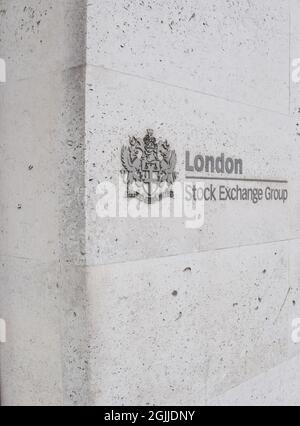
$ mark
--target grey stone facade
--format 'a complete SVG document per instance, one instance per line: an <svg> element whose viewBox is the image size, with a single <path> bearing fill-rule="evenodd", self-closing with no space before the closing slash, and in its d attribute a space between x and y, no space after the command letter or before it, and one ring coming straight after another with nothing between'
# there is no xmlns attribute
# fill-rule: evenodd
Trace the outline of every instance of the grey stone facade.
<svg viewBox="0 0 300 426"><path fill-rule="evenodd" d="M292 79L292 60L300 57L300 0L209 1L205 0L0 0L0 57L6 61L7 81L0 88L0 314L7 324L7 342L0 345L1 397L3 405L212 405L267 404L300 405L300 345L292 341L292 321L300 315L300 208L299 133L300 84ZM101 219L96 215L97 185L105 180L118 185L121 149L131 135L143 137L147 129L153 129L156 135L170 142L177 155L178 181L185 179L185 153L234 156L243 159L243 176L255 179L278 178L289 182L278 186L289 191L288 202L263 201L259 203L224 201L205 203L205 220L201 229L187 229L183 218L155 219L109 218Z"/></svg>

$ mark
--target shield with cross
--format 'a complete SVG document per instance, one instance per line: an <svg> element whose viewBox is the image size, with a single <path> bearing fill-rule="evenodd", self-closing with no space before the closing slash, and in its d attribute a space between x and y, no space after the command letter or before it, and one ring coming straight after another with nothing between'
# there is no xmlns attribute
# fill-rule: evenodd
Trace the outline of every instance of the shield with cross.
<svg viewBox="0 0 300 426"><path fill-rule="evenodd" d="M142 178L144 186L145 189L146 187L146 191L148 199L148 203L150 204L152 203L152 199L157 192L158 188L160 185L160 166L159 161L147 162L147 160L143 160L142 163L142 172L143 176Z"/></svg>
<svg viewBox="0 0 300 426"><path fill-rule="evenodd" d="M167 141L158 141L154 136L154 132L149 129L142 140L135 137L129 137L129 147L125 146L122 147L121 157L123 168L121 173L126 176L127 184L127 198L136 198L149 204L151 204L167 196L172 197L173 195L172 186L177 176L175 169L177 160L175 151L170 150L170 147Z"/></svg>

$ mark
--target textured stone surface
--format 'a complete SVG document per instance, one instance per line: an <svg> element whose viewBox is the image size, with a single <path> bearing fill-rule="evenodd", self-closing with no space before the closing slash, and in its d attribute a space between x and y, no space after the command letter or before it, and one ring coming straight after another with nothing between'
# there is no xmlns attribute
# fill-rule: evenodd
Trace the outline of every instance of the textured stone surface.
<svg viewBox="0 0 300 426"><path fill-rule="evenodd" d="M3 405L73 405L134 404L238 405L242 404L299 405L299 345L292 342L292 321L300 316L300 242L299 100L299 86L289 78L289 63L299 55L299 0L185 1L103 0L0 0L0 56L6 60L9 82L0 89L0 317L6 319L8 342L1 346L1 397ZM147 128L153 128L156 136L168 139L178 155L179 181L184 178L184 152L242 157L245 177L289 179L290 200L285 204L270 202L255 206L247 202L205 203L205 225L198 231L185 229L184 219L147 220L113 219L100 220L96 217L97 185L104 180L117 183L121 166L120 149L132 135L143 137Z"/></svg>
<svg viewBox="0 0 300 426"><path fill-rule="evenodd" d="M1 212L0 227L1 238L0 243L1 254L45 260L49 259L54 260L63 256L81 258L80 242L84 224L83 199L83 154L84 120L84 70L79 68L54 75L49 73L42 77L4 85L0 89L1 170L0 207Z"/></svg>
<svg viewBox="0 0 300 426"><path fill-rule="evenodd" d="M290 111L293 122L293 135L295 151L292 157L296 164L300 156L300 147L299 143L300 139L300 32L291 34L291 69L290 92ZM293 212L298 212L300 207L300 198L298 189L300 180L300 171L299 167L296 167L293 173L293 177L290 182L290 192L292 197L291 202L291 214L293 217L292 221L293 225L293 237L300 237L300 222L298 213L293 215ZM292 10L292 17L297 12Z"/></svg>
<svg viewBox="0 0 300 426"><path fill-rule="evenodd" d="M7 76L9 81L24 79L40 74L60 71L72 67L85 64L86 14L86 1L78 0L0 0L0 27L1 57L5 59L7 64Z"/></svg>
<svg viewBox="0 0 300 426"><path fill-rule="evenodd" d="M291 79L291 111L295 116L297 120L297 131L299 139L300 137L300 30L298 34L293 34L291 37L291 64L292 68Z"/></svg>
<svg viewBox="0 0 300 426"><path fill-rule="evenodd" d="M300 18L300 4L299 0L290 0L291 14L291 32L293 35L298 34L300 34L300 28L299 24Z"/></svg>
<svg viewBox="0 0 300 426"><path fill-rule="evenodd" d="M62 405L62 377L60 324L59 269L55 264L37 264L32 261L5 257L1 256L0 261L0 301L1 317L5 319L7 326L7 343L1 345L1 404L6 405Z"/></svg>
<svg viewBox="0 0 300 426"><path fill-rule="evenodd" d="M91 361L90 369L91 391L91 401L96 404L204 404L207 399L217 395L268 369L285 360L290 354L288 342L290 329L288 316L293 306L291 296L288 292L288 243L278 243L269 245L211 252L199 254L92 268L88 268L88 290L90 317Z"/></svg>
<svg viewBox="0 0 300 426"><path fill-rule="evenodd" d="M300 240L294 240L289 243L290 244L289 249L289 275L290 289L289 296L292 301L293 308L290 312L289 317L289 322L292 332L290 332L291 337L289 341L290 343L290 352L295 355L300 355L300 344L293 342L292 335L293 329L293 320L300 318L300 265L299 261L300 255Z"/></svg>
<svg viewBox="0 0 300 426"><path fill-rule="evenodd" d="M71 406L87 405L89 401L89 382L88 378L89 360L89 344L87 331L88 329L88 303L85 284L86 280L86 273L85 268L64 264L60 264L60 277L61 301L60 321L62 370L63 394L64 405Z"/></svg>
<svg viewBox="0 0 300 426"><path fill-rule="evenodd" d="M288 109L288 89L287 72L289 65L289 0L226 1L220 0L214 2L187 0L182 1L158 0L152 2L133 0L92 0L88 6L88 63L183 87L236 101L248 103L287 113Z"/></svg>
<svg viewBox="0 0 300 426"><path fill-rule="evenodd" d="M86 311L87 301L85 293L85 273L84 269L55 262L42 264L35 261L0 256L0 311L7 324L7 343L1 346L1 382L2 390L1 397L3 405L86 405L89 397L87 376L88 362L87 322Z"/></svg>
<svg viewBox="0 0 300 426"><path fill-rule="evenodd" d="M86 356L85 293L85 271L72 265L75 261L79 263L84 255L84 138L85 59L85 2L75 0L45 1L41 0L17 1L0 1L0 55L5 59L7 67L7 83L0 87L0 264L0 318L4 318L7 324L7 343L1 345L1 404L6 405L75 405L86 404L88 393L86 389L88 361Z"/></svg>
<svg viewBox="0 0 300 426"><path fill-rule="evenodd" d="M300 360L298 356L284 363L257 377L237 387L218 398L210 402L210 405L235 406L300 406Z"/></svg>
<svg viewBox="0 0 300 426"><path fill-rule="evenodd" d="M292 138L294 128L291 119L283 115L266 112L189 92L95 68L89 68L87 78L87 136L86 143L87 173L86 177L87 193L87 240L86 244L87 262L93 264L171 255L195 251L274 241L290 238L299 222L298 213L287 203L265 202L255 205L249 202L206 202L205 207L205 223L201 230L186 230L183 219L101 219L96 216L96 205L99 198L96 194L97 184L106 180L117 185L121 166L121 146L128 143L128 135L143 137L147 128L153 128L157 137L167 138L177 152L179 180L184 180L185 150L189 149L194 154L200 153L218 156L223 152L228 156L244 159L244 177L249 178L289 179L298 184L298 166L295 160L299 152L297 140ZM266 184L242 184L243 187L267 188ZM286 188L285 184L274 187ZM292 202L298 203L298 198Z"/></svg>

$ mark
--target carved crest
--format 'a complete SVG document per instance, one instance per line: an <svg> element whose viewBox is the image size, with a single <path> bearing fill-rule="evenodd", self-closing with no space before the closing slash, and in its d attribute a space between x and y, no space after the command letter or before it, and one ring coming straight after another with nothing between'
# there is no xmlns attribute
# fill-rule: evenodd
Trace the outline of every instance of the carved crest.
<svg viewBox="0 0 300 426"><path fill-rule="evenodd" d="M176 169L177 157L175 151L170 149L170 145L167 141L157 140L154 136L153 130L148 129L145 137L141 139L134 137L129 137L129 146L123 146L121 152L121 159L123 167L121 173L126 176L127 182L127 198L137 198L150 204L160 200L164 197L169 197L173 198L172 186L177 177Z"/></svg>

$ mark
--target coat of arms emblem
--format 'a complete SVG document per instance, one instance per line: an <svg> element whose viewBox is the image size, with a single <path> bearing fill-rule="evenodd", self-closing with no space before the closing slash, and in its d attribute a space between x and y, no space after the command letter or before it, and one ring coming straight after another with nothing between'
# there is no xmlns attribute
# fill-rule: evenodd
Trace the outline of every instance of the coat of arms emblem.
<svg viewBox="0 0 300 426"><path fill-rule="evenodd" d="M177 177L176 169L177 157L175 151L170 149L170 145L167 141L157 140L154 136L153 130L148 129L145 137L141 139L134 137L129 137L129 146L122 146L121 159L123 167L121 173L125 176L127 185L127 198L136 198L149 204L153 203L160 200L164 197L174 197L172 186Z"/></svg>

